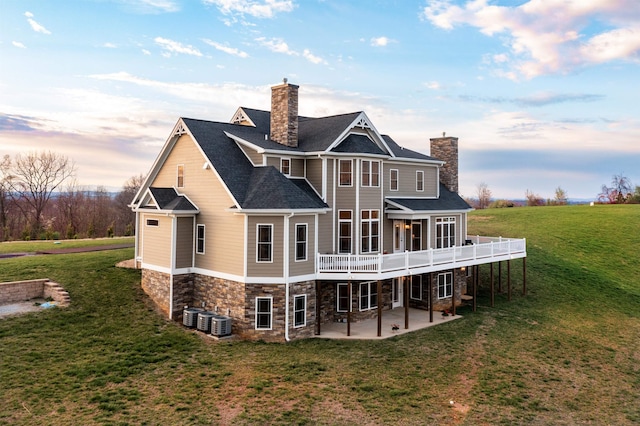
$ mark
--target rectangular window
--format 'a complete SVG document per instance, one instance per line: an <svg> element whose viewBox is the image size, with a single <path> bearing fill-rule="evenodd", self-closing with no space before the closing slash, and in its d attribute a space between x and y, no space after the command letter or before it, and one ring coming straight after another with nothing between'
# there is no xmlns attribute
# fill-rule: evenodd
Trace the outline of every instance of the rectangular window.
<svg viewBox="0 0 640 426"><path fill-rule="evenodd" d="M411 276L411 282L410 295L411 299L416 300L422 300L423 291L422 282L422 276L420 275L414 275L416 276Z"/></svg>
<svg viewBox="0 0 640 426"><path fill-rule="evenodd" d="M439 299L451 297L452 293L453 274L450 272L442 273L438 274L438 297Z"/></svg>
<svg viewBox="0 0 640 426"><path fill-rule="evenodd" d="M398 191L399 176L398 171L397 169L391 169L390 172L390 191Z"/></svg>
<svg viewBox="0 0 640 426"><path fill-rule="evenodd" d="M337 310L339 312L348 312L350 309L350 300L351 298L348 292L348 284L344 283L338 283L336 292L337 292L336 296Z"/></svg>
<svg viewBox="0 0 640 426"><path fill-rule="evenodd" d="M416 191L422 192L423 190L424 192L424 172L422 171L417 171L416 174Z"/></svg>
<svg viewBox="0 0 640 426"><path fill-rule="evenodd" d="M258 329L270 330L272 327L272 298L268 297L258 297L255 299L256 313L256 319L255 328Z"/></svg>
<svg viewBox="0 0 640 426"><path fill-rule="evenodd" d="M377 308L377 282L364 282L360 284L360 301L359 305L361 311Z"/></svg>
<svg viewBox="0 0 640 426"><path fill-rule="evenodd" d="M380 163L377 161L365 160L361 160L361 185L364 187L379 187L379 173Z"/></svg>
<svg viewBox="0 0 640 426"><path fill-rule="evenodd" d="M199 224L197 225L196 246L196 253L199 254L204 254L205 252L205 225L203 224Z"/></svg>
<svg viewBox="0 0 640 426"><path fill-rule="evenodd" d="M302 327L306 325L306 301L307 295L295 295L294 298L294 327Z"/></svg>
<svg viewBox="0 0 640 426"><path fill-rule="evenodd" d="M295 260L298 261L307 261L307 224L296 224Z"/></svg>
<svg viewBox="0 0 640 426"><path fill-rule="evenodd" d="M447 217L443 218L436 218L436 248L446 248L455 246L455 228L456 222L455 217Z"/></svg>
<svg viewBox="0 0 640 426"><path fill-rule="evenodd" d="M287 176L291 175L290 174L290 159L286 158L282 158L281 161L281 173Z"/></svg>
<svg viewBox="0 0 640 426"><path fill-rule="evenodd" d="M339 186L352 186L352 160L339 160Z"/></svg>
<svg viewBox="0 0 640 426"><path fill-rule="evenodd" d="M257 262L272 262L273 230L273 225L269 224L257 224Z"/></svg>
<svg viewBox="0 0 640 426"><path fill-rule="evenodd" d="M180 188L184 187L184 165L180 164L181 165L177 165L177 187Z"/></svg>
<svg viewBox="0 0 640 426"><path fill-rule="evenodd" d="M422 238L421 232L422 234L422 227L420 222L412 222L411 227L411 235L412 247L412 251L419 251L423 249L421 244Z"/></svg>
<svg viewBox="0 0 640 426"><path fill-rule="evenodd" d="M155 227L159 226L159 220L155 219L147 219L146 221L146 225L148 226Z"/></svg>
<svg viewBox="0 0 640 426"><path fill-rule="evenodd" d="M378 252L379 248L379 210L362 210L361 215L362 240L361 251L363 253L367 253Z"/></svg>
<svg viewBox="0 0 640 426"><path fill-rule="evenodd" d="M339 213L339 253L351 253L352 229L352 212L349 210L341 210L337 213Z"/></svg>

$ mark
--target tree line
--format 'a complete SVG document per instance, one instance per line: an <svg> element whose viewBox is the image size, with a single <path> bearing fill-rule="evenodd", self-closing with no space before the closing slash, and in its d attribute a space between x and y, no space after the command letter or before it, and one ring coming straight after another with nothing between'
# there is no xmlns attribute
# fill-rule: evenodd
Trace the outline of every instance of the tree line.
<svg viewBox="0 0 640 426"><path fill-rule="evenodd" d="M567 205L569 199L566 191L560 186L555 189L554 198L549 198L545 199L538 194L528 189L525 191L525 195L523 203L518 203L512 200L508 200L500 199L496 200L492 199L492 193L487 184L483 182L476 186L476 198L467 198L466 201L472 206L477 209L511 207L522 205L529 206L562 205ZM610 185L603 184L600 192L597 197L597 202L603 204L640 204L640 186L633 186L629 178L620 173L613 176Z"/></svg>
<svg viewBox="0 0 640 426"><path fill-rule="evenodd" d="M13 158L6 154L0 163L0 241L46 239L64 239L126 236L135 234L135 214L128 205L132 200L144 180L144 175L133 176L126 181L120 191L114 194L109 192L103 186L92 189L80 186L76 180L76 167L74 161L65 156L48 151L18 154Z"/></svg>

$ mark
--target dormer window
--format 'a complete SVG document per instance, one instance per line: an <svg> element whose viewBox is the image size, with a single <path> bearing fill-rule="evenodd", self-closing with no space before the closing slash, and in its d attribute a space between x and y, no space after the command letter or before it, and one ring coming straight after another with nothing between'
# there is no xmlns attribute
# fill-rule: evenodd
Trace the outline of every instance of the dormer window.
<svg viewBox="0 0 640 426"><path fill-rule="evenodd" d="M290 174L290 159L286 158L282 158L281 161L281 167L280 165L281 173L284 174L285 176L289 176Z"/></svg>
<svg viewBox="0 0 640 426"><path fill-rule="evenodd" d="M178 165L177 166L177 181L176 185L179 189L184 187L184 165L180 164Z"/></svg>

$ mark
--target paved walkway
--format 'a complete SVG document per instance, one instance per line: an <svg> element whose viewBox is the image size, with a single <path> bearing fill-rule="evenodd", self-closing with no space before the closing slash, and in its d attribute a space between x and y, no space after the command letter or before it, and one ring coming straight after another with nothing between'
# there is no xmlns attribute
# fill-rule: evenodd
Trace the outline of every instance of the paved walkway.
<svg viewBox="0 0 640 426"><path fill-rule="evenodd" d="M13 315L17 315L30 312L34 312L43 310L43 308L39 306L35 305L35 302L43 303L45 299L37 299L33 300L24 302L16 302L4 305L0 305L0 319Z"/></svg>
<svg viewBox="0 0 640 426"><path fill-rule="evenodd" d="M433 322L429 322L429 311L409 308L409 328L405 329L405 308L394 308L396 309L382 311L382 328L380 337L377 336L377 318L372 319L351 324L350 336L347 336L347 323L337 323L321 324L321 334L313 337L319 338L340 339L383 339L437 325L463 317L459 315L451 316L443 316L441 311L433 311ZM393 332L392 327L393 323L399 325L399 330Z"/></svg>

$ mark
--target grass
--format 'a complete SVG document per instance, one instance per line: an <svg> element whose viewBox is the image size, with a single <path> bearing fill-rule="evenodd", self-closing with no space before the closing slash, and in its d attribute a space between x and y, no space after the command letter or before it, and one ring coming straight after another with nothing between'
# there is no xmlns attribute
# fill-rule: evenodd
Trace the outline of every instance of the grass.
<svg viewBox="0 0 640 426"><path fill-rule="evenodd" d="M637 268L640 263L640 206L619 206L518 208L474 212L468 224L472 234L526 237L528 248L527 297L514 290L511 303L503 293L496 298L496 306L490 309L487 288L488 267L481 268L484 284L480 292L478 312L460 309L464 319L382 341L347 341L311 339L282 345L259 342L216 342L160 318L139 288L139 272L114 268L115 262L132 257L132 249L53 256L26 257L0 260L0 281L46 277L62 283L71 294L72 306L0 320L0 425L82 425L340 424L636 424L640 422L640 285ZM514 289L519 290L521 261L513 261Z"/></svg>
<svg viewBox="0 0 640 426"><path fill-rule="evenodd" d="M33 252L47 250L68 248L89 247L109 245L120 244L134 243L134 237L116 237L110 238L58 240L30 241L20 241L0 242L0 254Z"/></svg>

